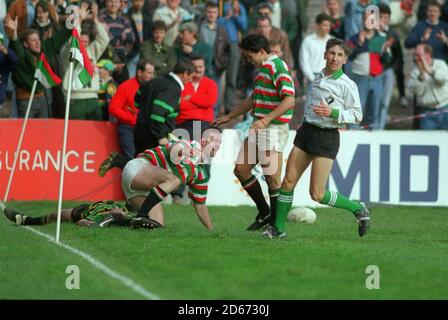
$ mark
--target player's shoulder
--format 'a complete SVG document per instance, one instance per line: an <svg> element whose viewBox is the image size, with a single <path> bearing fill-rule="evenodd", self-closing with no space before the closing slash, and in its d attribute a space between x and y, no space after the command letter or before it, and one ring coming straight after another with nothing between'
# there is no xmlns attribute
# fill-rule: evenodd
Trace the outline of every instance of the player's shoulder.
<svg viewBox="0 0 448 320"><path fill-rule="evenodd" d="M275 56L267 60L263 63L263 67L267 68L268 69L272 71L270 72L276 73L280 71L284 72L285 71L289 71L289 68L285 61L281 58L277 56Z"/></svg>
<svg viewBox="0 0 448 320"><path fill-rule="evenodd" d="M341 85L351 87L356 87L356 83L346 74L344 73L337 79L340 81Z"/></svg>

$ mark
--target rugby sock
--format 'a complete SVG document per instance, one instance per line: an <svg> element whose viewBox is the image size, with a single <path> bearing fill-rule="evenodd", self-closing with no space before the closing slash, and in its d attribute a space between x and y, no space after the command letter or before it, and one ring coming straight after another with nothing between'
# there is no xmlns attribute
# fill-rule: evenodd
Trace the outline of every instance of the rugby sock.
<svg viewBox="0 0 448 320"><path fill-rule="evenodd" d="M155 186L150 192L144 201L137 213L137 217L148 217L148 213L152 208L163 200L167 195L168 194L159 187L160 186Z"/></svg>
<svg viewBox="0 0 448 320"><path fill-rule="evenodd" d="M322 204L324 204L332 207L341 208L348 210L355 214L358 211L362 208L361 204L359 202L353 201L345 197L339 193L338 192L326 191L324 195L324 196L320 202Z"/></svg>
<svg viewBox="0 0 448 320"><path fill-rule="evenodd" d="M252 175L249 179L241 183L243 185L242 186L249 195L256 205L259 213L261 217L265 217L269 215L270 213L270 208L267 203L265 199L260 185L256 177Z"/></svg>
<svg viewBox="0 0 448 320"><path fill-rule="evenodd" d="M23 215L22 218L22 224L25 225L42 225L46 224L47 216L33 217L31 217Z"/></svg>
<svg viewBox="0 0 448 320"><path fill-rule="evenodd" d="M112 167L117 167L123 170L126 165L131 159L126 156L119 154L118 155L114 160L112 164L114 166Z"/></svg>
<svg viewBox="0 0 448 320"><path fill-rule="evenodd" d="M289 192L282 189L280 189L277 201L277 211L275 223L275 228L276 228L278 232L284 232L288 214L291 208L293 200L293 191Z"/></svg>
<svg viewBox="0 0 448 320"><path fill-rule="evenodd" d="M270 202L270 211L271 209L270 224L273 225L274 225L276 220L277 206L277 201L279 194L279 189L274 189L276 190L269 190Z"/></svg>

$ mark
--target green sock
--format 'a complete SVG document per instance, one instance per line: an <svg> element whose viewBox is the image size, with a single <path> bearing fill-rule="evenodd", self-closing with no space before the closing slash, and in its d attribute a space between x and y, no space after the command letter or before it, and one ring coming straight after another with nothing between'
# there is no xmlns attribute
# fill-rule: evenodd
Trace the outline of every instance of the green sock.
<svg viewBox="0 0 448 320"><path fill-rule="evenodd" d="M324 196L320 202L322 204L324 204L332 207L341 208L351 211L353 213L355 213L362 208L361 204L359 202L353 201L345 197L339 193L338 192L334 192L326 191L324 195Z"/></svg>
<svg viewBox="0 0 448 320"><path fill-rule="evenodd" d="M292 192L288 192L281 189L278 196L277 201L277 212L275 222L275 228L280 232L284 232L286 223L288 214L291 208L293 200L293 190Z"/></svg>

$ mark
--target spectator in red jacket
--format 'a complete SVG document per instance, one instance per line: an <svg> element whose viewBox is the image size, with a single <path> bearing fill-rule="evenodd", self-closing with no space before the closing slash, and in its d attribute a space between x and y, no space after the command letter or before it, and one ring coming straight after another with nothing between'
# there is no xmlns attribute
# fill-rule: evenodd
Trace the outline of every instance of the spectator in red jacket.
<svg viewBox="0 0 448 320"><path fill-rule="evenodd" d="M209 126L209 125L214 119L214 106L216 105L218 97L218 88L216 82L204 75L206 70L204 57L197 55L191 55L190 59L193 63L195 65L196 71L193 75L192 82L186 83L185 87L181 94L180 111L176 119L176 128L184 129L190 134L189 139L194 139L199 141L201 130ZM197 126L197 129L193 129Z"/></svg>
<svg viewBox="0 0 448 320"><path fill-rule="evenodd" d="M120 143L120 145L125 156L129 158L133 158L135 154L134 139L134 128L139 110L134 101L134 97L140 86L154 77L154 67L148 60L140 60L137 65L137 76L122 83L118 88L109 105L109 113L117 119L119 123L118 131Z"/></svg>

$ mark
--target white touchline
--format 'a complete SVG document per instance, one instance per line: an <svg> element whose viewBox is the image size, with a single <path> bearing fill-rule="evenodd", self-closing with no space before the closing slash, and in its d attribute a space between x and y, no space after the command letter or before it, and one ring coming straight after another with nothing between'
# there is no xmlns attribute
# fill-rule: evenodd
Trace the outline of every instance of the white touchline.
<svg viewBox="0 0 448 320"><path fill-rule="evenodd" d="M155 300L160 300L160 297L148 291L140 285L136 283L132 280L127 277L120 274L112 270L108 267L96 259L80 250L70 246L61 242L56 242L53 237L28 226L24 226L24 228L32 232L45 238L49 241L57 245L62 247L71 252L82 257L94 266L107 274L112 278L118 280L131 289L136 292L148 299Z"/></svg>

